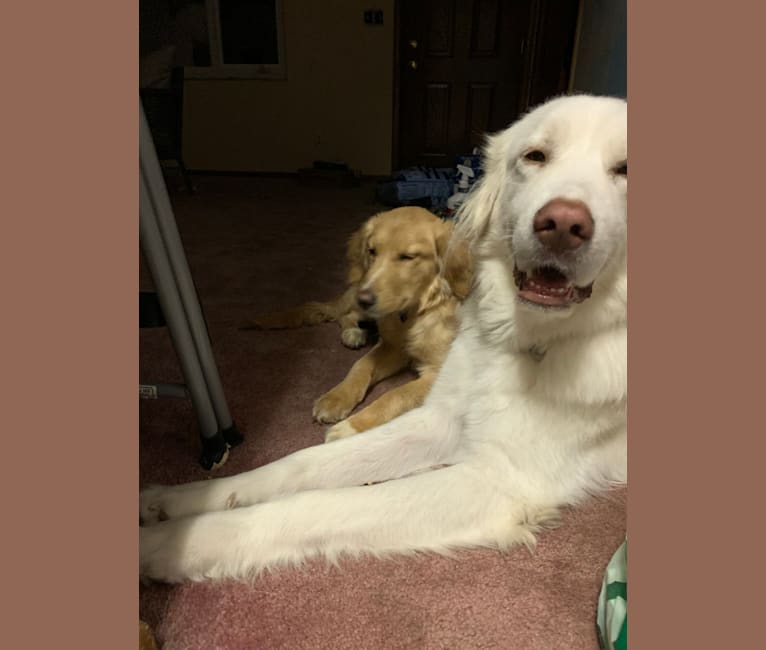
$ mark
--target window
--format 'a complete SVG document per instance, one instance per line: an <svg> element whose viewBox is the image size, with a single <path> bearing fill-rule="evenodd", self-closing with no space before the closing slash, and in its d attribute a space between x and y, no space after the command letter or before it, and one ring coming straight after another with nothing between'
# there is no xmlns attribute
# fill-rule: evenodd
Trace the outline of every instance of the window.
<svg viewBox="0 0 766 650"><path fill-rule="evenodd" d="M177 0L174 15L174 30L177 40L186 40L190 55L185 63L185 77L200 79L286 79L282 0L185 0Z"/></svg>

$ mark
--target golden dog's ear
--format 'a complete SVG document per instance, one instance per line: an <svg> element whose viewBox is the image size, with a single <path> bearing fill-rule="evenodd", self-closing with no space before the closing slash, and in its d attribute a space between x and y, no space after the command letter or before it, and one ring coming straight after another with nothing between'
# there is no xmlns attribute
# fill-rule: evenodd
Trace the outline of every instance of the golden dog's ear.
<svg viewBox="0 0 766 650"><path fill-rule="evenodd" d="M442 266L442 275L450 287L454 295L460 300L465 299L470 291L473 283L473 262L468 244L461 237L453 236L454 230L453 223L444 223L441 232L437 238L437 250Z"/></svg>
<svg viewBox="0 0 766 650"><path fill-rule="evenodd" d="M346 255L348 272L346 277L349 284L358 283L364 275L367 269L367 258L366 253L367 241L372 230L372 224L375 218L373 217L365 222L358 230L354 232L347 242Z"/></svg>

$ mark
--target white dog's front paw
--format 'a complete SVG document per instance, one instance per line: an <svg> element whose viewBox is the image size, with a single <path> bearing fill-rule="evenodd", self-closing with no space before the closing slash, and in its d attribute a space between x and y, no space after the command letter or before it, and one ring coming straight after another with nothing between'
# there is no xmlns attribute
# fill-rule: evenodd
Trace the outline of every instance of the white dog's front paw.
<svg viewBox="0 0 766 650"><path fill-rule="evenodd" d="M340 422L329 429L327 431L325 435L325 443L330 442L355 435L359 432L353 427L348 419Z"/></svg>
<svg viewBox="0 0 766 650"><path fill-rule="evenodd" d="M356 349L364 346L367 340L367 332L361 328L355 327L342 330L341 338L344 345L352 349Z"/></svg>
<svg viewBox="0 0 766 650"><path fill-rule="evenodd" d="M211 535L211 528L200 518L188 518L175 521L166 521L153 526L139 528L139 571L141 579L148 579L161 582L174 583L212 577L215 569L228 541L224 530L218 535Z"/></svg>
<svg viewBox="0 0 766 650"><path fill-rule="evenodd" d="M170 518L164 507L165 498L164 497L169 488L159 485L155 485L142 490L139 495L139 522L141 526L150 526Z"/></svg>
<svg viewBox="0 0 766 650"><path fill-rule="evenodd" d="M248 513L242 514L235 511L205 513L199 516L162 522L154 526L139 528L139 578L171 583L209 579L235 578L245 576L257 557L258 536L248 518Z"/></svg>
<svg viewBox="0 0 766 650"><path fill-rule="evenodd" d="M175 519L207 511L208 507L205 501L205 496L208 486L199 482L172 486L165 486L155 485L142 490L139 496L139 507L140 525L149 526L170 519Z"/></svg>
<svg viewBox="0 0 766 650"><path fill-rule="evenodd" d="M182 538L178 529L178 522L164 522L153 526L139 528L139 574L142 580L148 579L157 581L170 583L181 582L189 577L188 571L185 567L185 549Z"/></svg>

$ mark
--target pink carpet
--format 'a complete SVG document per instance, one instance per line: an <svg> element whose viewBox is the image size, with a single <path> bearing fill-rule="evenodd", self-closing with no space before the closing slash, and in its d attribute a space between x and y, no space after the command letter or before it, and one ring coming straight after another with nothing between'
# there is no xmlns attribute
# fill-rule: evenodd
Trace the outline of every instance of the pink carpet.
<svg viewBox="0 0 766 650"><path fill-rule="evenodd" d="M316 562L304 570L286 570L260 579L252 586L230 583L141 586L139 615L152 626L164 650L227 649L395 650L400 649L598 649L595 622L597 599L604 568L624 537L626 525L626 491L620 489L565 514L562 527L542 535L534 555L519 547L506 554L489 551L462 551L454 558L426 557L384 561L345 561L339 571ZM255 312L333 296L343 285L342 244L355 227L378 209L370 183L354 189L305 188L292 179L205 176L196 179L197 195L173 194L178 224L206 316L230 409L246 440L215 475L229 475L267 463L295 450L321 442L324 428L311 422L312 400L339 381L362 351L349 351L340 344L338 327L332 324L292 331L256 332L239 331L236 326ZM165 400L140 403L140 483L178 483L207 477L197 463L199 448L196 417L185 401ZM182 381L174 352L165 330L142 330L140 337L142 381ZM151 280L142 272L142 288L151 288ZM171 190L178 183L169 176Z"/></svg>

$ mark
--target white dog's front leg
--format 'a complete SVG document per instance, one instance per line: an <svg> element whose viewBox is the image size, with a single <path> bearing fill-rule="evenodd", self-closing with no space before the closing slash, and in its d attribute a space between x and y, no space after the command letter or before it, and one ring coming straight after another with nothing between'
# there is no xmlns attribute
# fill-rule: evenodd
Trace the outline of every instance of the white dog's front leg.
<svg viewBox="0 0 766 650"><path fill-rule="evenodd" d="M518 503L494 489L482 470L462 465L450 467L376 485L304 492L270 502L231 511L208 513L195 517L166 522L140 530L140 570L143 577L169 582L210 578L244 578L266 568L297 563L307 558L323 556L332 561L344 555L404 553L418 550L444 552L451 548L482 545L504 547L514 542L529 541L533 531L527 511Z"/></svg>
<svg viewBox="0 0 766 650"><path fill-rule="evenodd" d="M424 407L409 412L398 418L358 436L304 449L257 469L234 476L174 486L157 486L146 489L140 494L140 514L144 524L149 525L164 520L252 505L285 495L309 489L355 486L402 477L431 466L447 463L457 441L457 424L444 413Z"/></svg>

